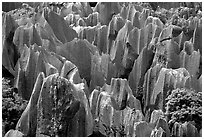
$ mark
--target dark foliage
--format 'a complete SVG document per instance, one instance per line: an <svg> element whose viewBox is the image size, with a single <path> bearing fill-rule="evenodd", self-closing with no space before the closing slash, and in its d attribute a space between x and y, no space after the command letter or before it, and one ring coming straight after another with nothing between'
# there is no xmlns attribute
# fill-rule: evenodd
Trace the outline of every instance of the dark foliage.
<svg viewBox="0 0 204 139"><path fill-rule="evenodd" d="M191 121L199 131L201 129L202 125L202 94L201 92L197 92L197 93L192 90L184 89L184 88L182 89L177 89L173 90L166 100L167 100L166 107L166 112L170 127L171 128L175 122L178 122L183 123L186 121Z"/></svg>
<svg viewBox="0 0 204 139"><path fill-rule="evenodd" d="M4 79L3 77L2 82L2 128L3 135L8 131L11 129L15 129L15 127L22 113L26 107L27 105L27 101L22 100L22 98L13 90L16 90L9 85L10 81L8 79Z"/></svg>

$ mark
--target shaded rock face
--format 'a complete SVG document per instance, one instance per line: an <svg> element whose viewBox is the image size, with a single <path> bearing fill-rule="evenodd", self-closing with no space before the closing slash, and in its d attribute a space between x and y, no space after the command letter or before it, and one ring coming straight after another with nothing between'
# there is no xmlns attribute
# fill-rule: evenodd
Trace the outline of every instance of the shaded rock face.
<svg viewBox="0 0 204 139"><path fill-rule="evenodd" d="M113 3L111 2L99 2L95 7L94 11L98 12L100 13L100 17L99 18L102 25L108 25L108 24L112 18L112 17L114 14L118 14L120 9L118 2Z"/></svg>
<svg viewBox="0 0 204 139"><path fill-rule="evenodd" d="M138 96L140 91L139 89L142 88L142 87L144 83L144 78L145 74L150 67L151 66L154 55L151 49L149 49L146 47L144 47L141 52L137 59L136 59L134 63L133 68L129 75L129 78L128 78L130 86L133 92L133 94L136 98Z"/></svg>
<svg viewBox="0 0 204 139"><path fill-rule="evenodd" d="M45 18L53 30L53 31L58 39L63 43L69 42L75 38L76 36L77 38L77 33L71 28L70 28L63 18L59 16L59 15L52 11L48 12L46 13L45 11Z"/></svg>
<svg viewBox="0 0 204 139"><path fill-rule="evenodd" d="M66 59L70 61L78 67L79 71L80 77L86 79L88 86L90 82L91 66L91 50L90 50L92 46L90 43L85 40L77 39L75 39L70 42L64 44L63 46L57 47L57 54L58 54L65 57Z"/></svg>
<svg viewBox="0 0 204 139"><path fill-rule="evenodd" d="M113 79L111 82L111 91L110 93L112 105L114 109L119 110L123 110L126 106L127 105L128 93L126 89L127 81L122 79Z"/></svg>
<svg viewBox="0 0 204 139"><path fill-rule="evenodd" d="M15 73L15 66L19 57L18 49L16 45L13 42L14 33L18 26L14 19L8 14L6 13L2 15L2 20L3 24L2 29L2 60L2 64L14 77Z"/></svg>
<svg viewBox="0 0 204 139"><path fill-rule="evenodd" d="M30 46L36 43L38 46L42 46L42 41L39 35L36 30L35 26L31 25L29 27L29 25L27 26L19 26L16 30L14 35L13 42L18 48L18 53L21 53L23 50L24 45L28 46L26 47L32 47Z"/></svg>
<svg viewBox="0 0 204 139"><path fill-rule="evenodd" d="M125 21L123 19L120 15L115 15L115 17L114 15L109 23L108 28L107 40L108 40L107 44L108 42L107 47L107 51L109 54L114 44L116 38L120 29L125 25Z"/></svg>
<svg viewBox="0 0 204 139"><path fill-rule="evenodd" d="M60 72L63 65L63 61L60 60L60 57L55 56L57 55L46 51L45 49L34 45L35 46L33 46L29 48L26 46L24 46L21 57L19 59L16 68L18 72L17 73L15 76L15 86L18 90L20 94L24 99L29 100L35 83L38 75L41 71L42 72L45 74L45 77L55 73L57 73L59 70Z"/></svg>
<svg viewBox="0 0 204 139"><path fill-rule="evenodd" d="M135 60L137 59L138 55L132 46L128 43L127 42L125 49L124 56L122 61L124 69L124 73L123 71L122 75L120 75L120 78L123 78L128 79L128 77L130 73L131 72L134 65Z"/></svg>

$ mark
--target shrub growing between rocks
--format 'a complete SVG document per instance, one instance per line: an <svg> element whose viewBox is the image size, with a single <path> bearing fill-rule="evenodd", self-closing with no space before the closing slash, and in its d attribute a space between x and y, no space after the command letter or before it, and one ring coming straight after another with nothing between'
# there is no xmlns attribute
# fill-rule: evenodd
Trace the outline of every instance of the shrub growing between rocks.
<svg viewBox="0 0 204 139"><path fill-rule="evenodd" d="M202 125L202 92L199 92L197 93L192 90L187 89L183 88L182 89L176 88L178 89L173 90L170 95L166 98L167 101L166 106L166 110L167 118L169 122L170 128L171 129L174 123L177 122L183 123L187 121L191 121L199 131L201 129Z"/></svg>
<svg viewBox="0 0 204 139"><path fill-rule="evenodd" d="M20 117L27 105L27 101L23 100L14 90L14 88L10 86L10 80L8 79L3 78L2 81L2 135L3 135L8 131L11 129L15 129L15 127Z"/></svg>

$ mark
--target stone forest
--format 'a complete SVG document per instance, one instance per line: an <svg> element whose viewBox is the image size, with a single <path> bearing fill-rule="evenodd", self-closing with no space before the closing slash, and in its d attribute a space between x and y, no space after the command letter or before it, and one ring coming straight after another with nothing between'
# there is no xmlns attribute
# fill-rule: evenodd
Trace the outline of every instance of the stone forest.
<svg viewBox="0 0 204 139"><path fill-rule="evenodd" d="M7 137L202 137L202 2L26 2L2 2L2 136Z"/></svg>

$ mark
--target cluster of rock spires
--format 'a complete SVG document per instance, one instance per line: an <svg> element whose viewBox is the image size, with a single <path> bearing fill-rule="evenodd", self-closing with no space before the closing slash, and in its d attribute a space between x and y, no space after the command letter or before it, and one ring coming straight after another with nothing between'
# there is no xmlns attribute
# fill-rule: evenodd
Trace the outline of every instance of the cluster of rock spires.
<svg viewBox="0 0 204 139"><path fill-rule="evenodd" d="M193 89L197 92L202 92L202 86L201 54L202 50L202 19L194 18L190 21L193 32L191 36L185 33L181 28L174 25L165 26L158 17L149 16L150 11L138 5L131 3L106 3L100 2L92 9L88 3L70 3L66 6L60 9L52 6L47 6L47 3L40 3L34 8L21 9L15 10L2 14L3 29L2 34L3 47L2 58L2 64L15 78L15 86L22 98L29 101L27 106L16 126L16 130L10 130L5 136L83 136L120 136L139 137L188 136L200 136L199 132L194 125L188 122L183 124L179 123L175 123L171 133L166 119L164 114L165 108L165 99L170 91L177 88L186 88ZM32 14L32 10L37 10ZM171 39L164 40L169 37ZM27 12L27 14L20 13Z"/></svg>

